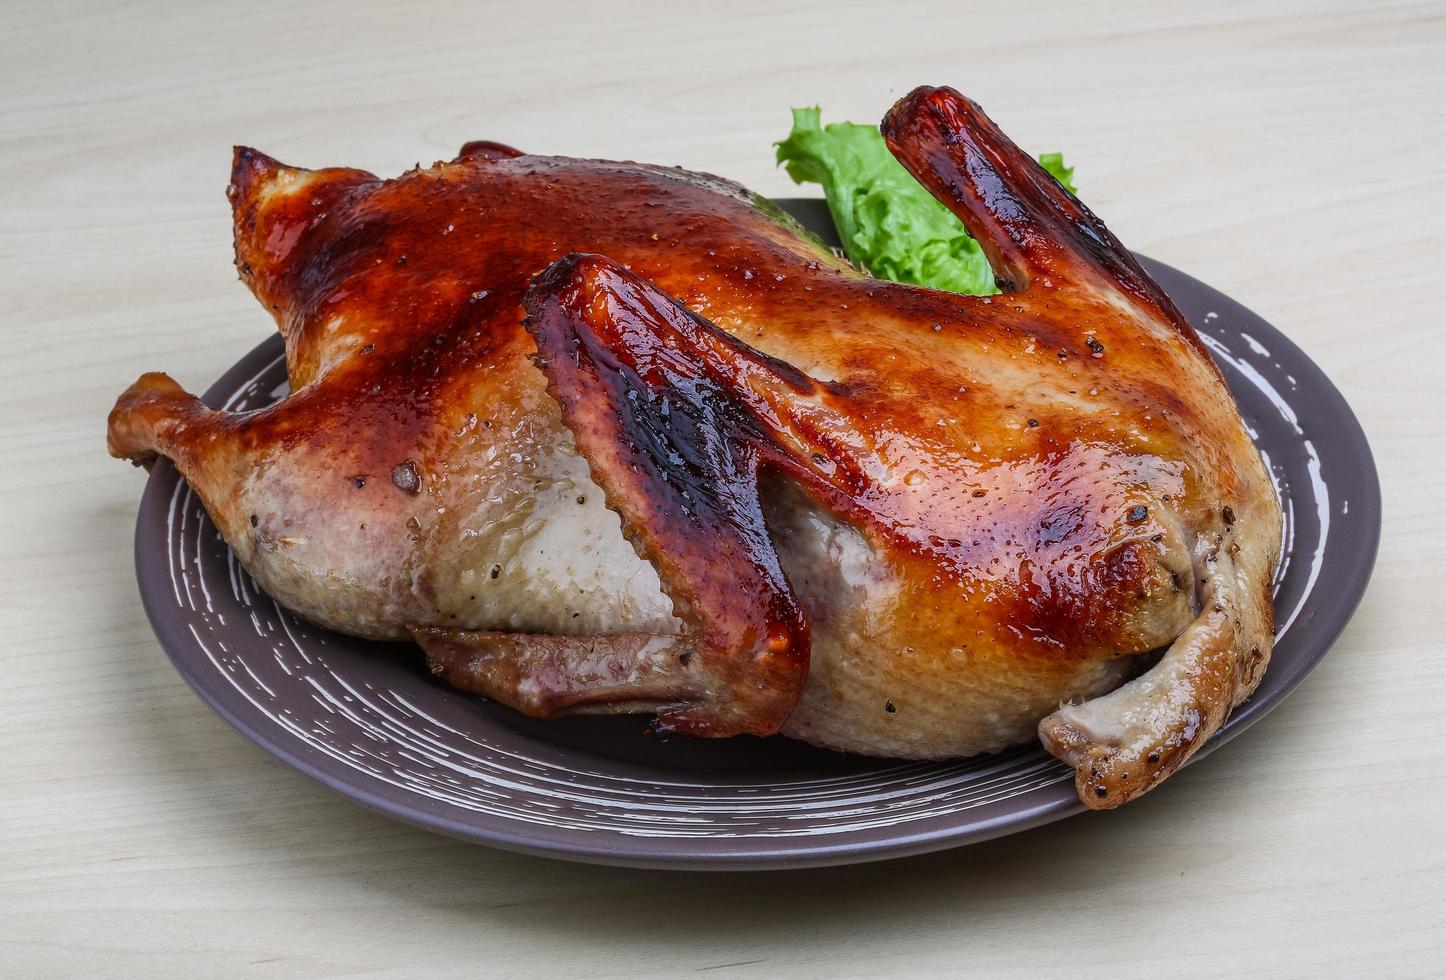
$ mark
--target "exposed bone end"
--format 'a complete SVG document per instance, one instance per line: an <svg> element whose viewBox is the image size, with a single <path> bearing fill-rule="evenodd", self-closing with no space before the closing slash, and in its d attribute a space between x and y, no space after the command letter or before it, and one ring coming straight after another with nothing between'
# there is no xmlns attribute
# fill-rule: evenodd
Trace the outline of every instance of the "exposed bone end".
<svg viewBox="0 0 1446 980"><path fill-rule="evenodd" d="M1200 724L1198 712L1189 712L1179 725L1164 731L1144 727L1134 731L1116 729L1101 731L1092 729L1087 704L1069 706L1045 718L1039 726L1039 738L1050 753L1076 768L1076 792L1087 807L1098 810L1113 809L1152 789L1179 768L1198 748L1213 729Z"/></svg>
<svg viewBox="0 0 1446 980"><path fill-rule="evenodd" d="M177 425L208 411L201 402L166 374L158 372L147 372L122 393L109 415L107 423L107 445L111 456L149 467L158 455L168 453L167 436Z"/></svg>

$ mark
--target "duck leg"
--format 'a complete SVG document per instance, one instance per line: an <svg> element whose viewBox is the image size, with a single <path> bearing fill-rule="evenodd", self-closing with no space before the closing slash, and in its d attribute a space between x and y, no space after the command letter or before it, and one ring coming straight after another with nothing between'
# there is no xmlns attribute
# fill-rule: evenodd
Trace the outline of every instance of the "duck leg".
<svg viewBox="0 0 1446 980"><path fill-rule="evenodd" d="M1039 735L1048 750L1074 767L1081 800L1095 809L1112 808L1151 789L1186 762L1256 687L1267 663L1272 643L1271 577L1280 524L1279 510L1259 457L1238 419L1213 418L1207 468L1224 476L1219 499L1192 505L1175 500L1167 507L1193 544L1195 619L1178 636L1155 667L1109 695L1082 704L1065 706L1040 722ZM989 258L1002 287L1031 298L1044 286L1056 312L1072 307L1117 338L1142 351L1184 340L1195 350L1201 371L1191 384L1224 384L1193 330L1168 297L1094 215L998 129L976 104L949 88L918 88L895 105L881 125L889 146L904 166L961 219ZM1115 361L1120 380L1157 370L1151 361L1132 362L1124 354Z"/></svg>
<svg viewBox="0 0 1446 980"><path fill-rule="evenodd" d="M1197 539L1194 560L1202 608L1196 619L1176 638L1155 667L1112 693L1083 703L1067 705L1040 722L1041 742L1054 755L1076 767L1076 783L1081 799L1094 809L1112 808L1148 790L1182 766L1224 723L1231 709L1253 691L1265 669L1270 642L1269 602L1260 600L1260 589L1242 587L1244 577L1229 544L1208 532Z"/></svg>
<svg viewBox="0 0 1446 980"><path fill-rule="evenodd" d="M165 374L151 373L143 376L120 396L107 421L110 454L148 467L161 455L169 458L199 498L219 531L260 587L300 616L324 626L375 639L406 639L409 634L396 623L410 611L405 592L388 584L399 577L395 543L409 516L422 510L426 496L402 489L379 468L339 444L360 445L350 432L319 432L316 405L328 396L324 380L256 412L213 411ZM344 513L364 501L370 509L358 519ZM383 444L384 457L399 458Z"/></svg>
<svg viewBox="0 0 1446 980"><path fill-rule="evenodd" d="M149 469L159 456L168 456L198 494L228 540L240 525L223 495L227 493L236 474L234 426L227 421L238 417L213 410L163 372L146 372L119 397L108 418L107 445L111 455Z"/></svg>

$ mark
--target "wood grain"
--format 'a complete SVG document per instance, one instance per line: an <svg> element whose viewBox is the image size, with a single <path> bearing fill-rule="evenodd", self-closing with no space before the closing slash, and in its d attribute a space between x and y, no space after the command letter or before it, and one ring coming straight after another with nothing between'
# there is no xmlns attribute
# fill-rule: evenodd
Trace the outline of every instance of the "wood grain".
<svg viewBox="0 0 1446 980"><path fill-rule="evenodd" d="M589 4L11 3L0 15L0 383L6 468L0 522L0 626L8 637L0 693L0 973L7 976L672 975L701 971L731 976L989 975L1001 977L1211 975L1429 976L1445 969L1446 647L1436 626L1446 588L1446 398L1442 378L1446 180L1446 12L1440 3L993 4ZM1026 148L1067 150L1085 197L1127 244L1205 279L1271 319L1322 365L1352 403L1373 442L1385 492L1386 524L1373 587L1338 647L1289 701L1247 735L1131 806L955 852L878 866L760 876L660 874L575 866L454 843L368 813L293 773L235 734L188 691L156 646L135 593L130 540L142 477L104 455L103 419L115 395L144 369L165 368L191 389L203 388L271 329L232 271L224 187L231 144L247 142L297 165L352 164L387 173L452 154L467 139L495 139L535 151L643 159L724 173L770 195L794 192L770 157L792 104L823 103L826 118L878 119L891 100L919 82L953 84L977 99Z"/></svg>

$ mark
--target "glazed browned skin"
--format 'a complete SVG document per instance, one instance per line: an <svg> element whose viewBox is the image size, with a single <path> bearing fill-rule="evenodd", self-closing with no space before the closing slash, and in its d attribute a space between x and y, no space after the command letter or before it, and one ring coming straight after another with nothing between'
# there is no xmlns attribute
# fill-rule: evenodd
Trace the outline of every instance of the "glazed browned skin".
<svg viewBox="0 0 1446 980"><path fill-rule="evenodd" d="M281 602L321 624L363 636L419 639L444 678L542 716L573 710L653 710L664 728L707 735L780 732L846 750L926 759L993 750L1021 741L1037 723L1048 748L1075 765L1085 802L1111 807L1153 786L1184 762L1258 682L1271 648L1269 579L1278 555L1279 505L1227 391L1187 323L1103 226L956 92L920 89L892 109L883 129L900 161L957 213L987 250L1007 294L979 299L873 280L854 272L745 191L713 178L647 166L524 156L493 144L470 144L459 159L386 182L356 170L297 171L239 149L233 181L238 268L283 329L293 394L272 408L238 417L207 411L162 375L146 375L111 416L111 451L142 462L161 452L177 462L248 569ZM1161 663L1116 691L1142 653L1168 645Z"/></svg>

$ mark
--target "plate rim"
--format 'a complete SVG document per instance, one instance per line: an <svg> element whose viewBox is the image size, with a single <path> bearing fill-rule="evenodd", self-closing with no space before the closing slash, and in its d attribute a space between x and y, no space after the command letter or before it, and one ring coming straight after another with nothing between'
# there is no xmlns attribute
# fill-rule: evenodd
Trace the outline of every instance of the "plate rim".
<svg viewBox="0 0 1446 980"><path fill-rule="evenodd" d="M168 534L155 528L157 510L165 512L181 478L169 461L162 458L150 471L141 500L134 537L137 584L151 628L173 666L196 695L236 731L291 768L355 802L400 821L458 839L527 854L597 864L655 869L774 870L890 860L975 843L1027 830L1085 811L1069 779L1067 792L1027 808L862 841L843 833L831 842L812 838L728 838L732 845L685 853L686 842L593 832L583 841L548 835L549 825L526 824L484 815L471 822L428 807L420 794L412 806L381 795L309 758L305 744L285 736L279 725L254 725L203 682L206 672L193 671L181 658L170 607L160 600L171 592L147 586L147 554ZM1224 293L1165 263L1139 256L1148 271L1161 269L1265 325L1273 345L1283 345L1312 369L1300 384L1311 387L1311 405L1329 404L1341 424L1329 437L1360 470L1350 525L1361 538L1336 575L1349 581L1348 600L1317 611L1311 627L1321 638L1318 651L1294 664L1284 677L1276 676L1276 690L1267 698L1246 700L1190 762L1203 758L1240 734L1284 701L1330 651L1366 594L1378 552L1382 523L1381 493L1377 466L1359 419L1326 373L1281 331ZM274 332L232 365L202 396L207 405L225 400L237 387L231 377L246 362L280 341ZM822 199L780 199L774 203L806 209L822 205Z"/></svg>

